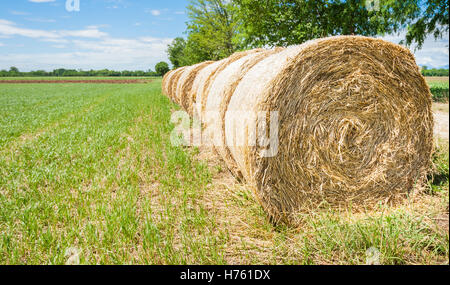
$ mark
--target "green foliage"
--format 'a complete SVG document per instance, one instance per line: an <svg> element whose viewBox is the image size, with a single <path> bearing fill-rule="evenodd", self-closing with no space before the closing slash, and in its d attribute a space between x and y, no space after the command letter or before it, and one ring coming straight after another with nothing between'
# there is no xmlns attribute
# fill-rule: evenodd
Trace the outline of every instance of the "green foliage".
<svg viewBox="0 0 450 285"><path fill-rule="evenodd" d="M186 42L183 37L178 37L173 40L171 44L169 44L167 52L174 69L178 68L182 66L185 66L187 64L184 64L185 60L184 55L184 51L186 46Z"/></svg>
<svg viewBox="0 0 450 285"><path fill-rule="evenodd" d="M252 46L283 46L303 43L308 40L333 35L358 35L371 36L387 34L407 29L406 41L407 46L417 42L419 49L428 34L432 34L436 37L440 37L448 28L448 0L408 0L404 1L392 0L379 0L379 6L370 6L366 0L349 0L345 1L339 0L269 0L263 1L243 0L233 0L239 7L239 14L246 36L246 43Z"/></svg>
<svg viewBox="0 0 450 285"><path fill-rule="evenodd" d="M422 69L422 75L425 76L431 77L436 76L441 77L445 76L449 76L449 69L428 69L425 65Z"/></svg>
<svg viewBox="0 0 450 285"><path fill-rule="evenodd" d="M449 100L449 85L448 78L444 77L434 77L432 78L427 78L428 84L430 87L431 92L433 97L432 97L434 102L447 103ZM422 72L427 71L434 71L431 69L432 70L424 69L426 70L422 70ZM447 72L448 74L448 69Z"/></svg>
<svg viewBox="0 0 450 285"><path fill-rule="evenodd" d="M182 66L189 65L208 60L218 60L229 56L236 51L242 48L243 36L242 32L239 30L241 26L239 20L236 7L233 1L219 0L192 0L190 5L187 7L189 20L187 23L187 40L180 38L176 38L168 47L168 51L169 58L175 68Z"/></svg>
<svg viewBox="0 0 450 285"><path fill-rule="evenodd" d="M433 100L434 102L438 102L445 103L449 101L449 85L447 84L434 84L430 86L430 89L433 96Z"/></svg>
<svg viewBox="0 0 450 285"><path fill-rule="evenodd" d="M170 70L169 65L165 62L159 62L155 67L156 73L161 76L163 76Z"/></svg>
<svg viewBox="0 0 450 285"><path fill-rule="evenodd" d="M449 5L449 0L404 0L400 1L394 0L383 0L382 2L383 6L388 8L386 13L382 14L385 19L393 23L395 32L406 28L407 32L405 39L402 43L408 45L417 44L417 48L421 48L427 36L432 35L437 39L442 37L449 30L449 17L448 13Z"/></svg>
<svg viewBox="0 0 450 285"><path fill-rule="evenodd" d="M192 62L198 62L206 60L217 60L227 57L240 48L239 25L236 8L233 1L219 0L192 0L190 5L187 7L189 20L187 24L187 29L188 37L185 54Z"/></svg>
<svg viewBox="0 0 450 285"><path fill-rule="evenodd" d="M315 1L303 0L271 0L263 1L241 0L235 0L239 7L240 15L247 37L247 43L253 46L262 46L266 45L277 46L284 46L303 43L308 40L333 35L350 35L355 34L369 36L373 36L391 31L393 27L390 22L377 15L378 11L374 10L369 11L366 7L366 0L351 0L347 1L331 0L319 0Z"/></svg>
<svg viewBox="0 0 450 285"><path fill-rule="evenodd" d="M9 71L3 70L0 71L0 77L86 77L97 76L106 77L117 77L121 76L132 77L155 76L158 76L159 74L150 70L146 71L117 71L105 69L101 70L91 70L87 71L61 68L49 72L42 70L26 72L20 72L17 68L13 67Z"/></svg>

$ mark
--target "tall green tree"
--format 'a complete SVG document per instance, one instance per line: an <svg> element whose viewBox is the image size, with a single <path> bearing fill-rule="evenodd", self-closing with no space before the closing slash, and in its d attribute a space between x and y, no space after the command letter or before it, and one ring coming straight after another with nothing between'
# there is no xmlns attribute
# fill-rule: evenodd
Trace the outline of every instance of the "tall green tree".
<svg viewBox="0 0 450 285"><path fill-rule="evenodd" d="M158 75L163 76L170 70L169 65L165 62L158 62L155 67L155 71L156 71Z"/></svg>
<svg viewBox="0 0 450 285"><path fill-rule="evenodd" d="M391 0L382 0L382 8L384 11L381 16L383 16L394 23L394 31L400 31L406 29L406 36L403 43L407 45L417 44L417 48L421 48L428 35L433 35L435 39L442 38L443 35L449 31L449 0L405 0L401 1Z"/></svg>
<svg viewBox="0 0 450 285"><path fill-rule="evenodd" d="M373 36L398 32L404 29L408 30L405 41L406 44L416 43L421 46L428 34L434 34L437 38L448 30L448 0L309 0L266 0L262 1L246 0L234 0L240 11L239 16L242 21L247 43L252 46L277 45L289 45L302 43L308 40L331 35L358 35Z"/></svg>
<svg viewBox="0 0 450 285"><path fill-rule="evenodd" d="M243 0L234 0L239 7L240 15L246 34L247 43L252 46L262 46L266 45L275 46L283 46L302 43L308 40L333 35L347 35L356 34L369 36L373 36L393 28L389 22L385 22L382 18L376 16L377 11L372 11L366 8L366 0L314 0L267 0L263 1Z"/></svg>
<svg viewBox="0 0 450 285"><path fill-rule="evenodd" d="M191 4L187 7L189 20L187 24L187 30L188 38L184 52L185 64L191 64L207 60L216 60L224 58L230 55L236 51L242 48L242 35L239 30L241 26L239 20L236 7L233 1L225 0L191 0Z"/></svg>
<svg viewBox="0 0 450 285"><path fill-rule="evenodd" d="M167 54L168 52L169 59L175 69L180 67L186 65L186 59L184 53L184 51L186 47L186 43L185 39L181 37L176 37L168 47Z"/></svg>

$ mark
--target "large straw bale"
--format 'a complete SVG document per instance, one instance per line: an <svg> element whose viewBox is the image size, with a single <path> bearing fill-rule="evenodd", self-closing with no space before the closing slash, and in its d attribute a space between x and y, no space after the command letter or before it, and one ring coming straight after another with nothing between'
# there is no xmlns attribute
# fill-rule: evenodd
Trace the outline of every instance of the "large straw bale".
<svg viewBox="0 0 450 285"><path fill-rule="evenodd" d="M312 41L299 46L291 47L260 62L251 69L240 82L230 101L225 119L227 140L232 155L247 182L253 186L263 207L276 222L297 223L296 213L325 204L339 207L352 207L368 208L384 201L396 201L412 190L415 184L423 179L429 168L433 146L433 119L431 109L431 95L410 51L398 45L377 39L353 36L339 36ZM244 133L243 141L248 142L258 134L252 133L252 124L232 112L237 110L250 111L279 111L279 135L269 143L274 146L279 139L278 152L272 157L261 157L266 148L248 145L240 146L232 141L231 131ZM269 132L264 130L258 128L258 132Z"/></svg>
<svg viewBox="0 0 450 285"><path fill-rule="evenodd" d="M187 96L188 106L182 105L193 115L211 119L209 112L215 112L217 119L205 121L206 128L213 131L206 134L230 168L239 170L249 186L253 188L261 205L275 222L298 224L298 213L325 206L359 209L371 208L381 202L395 203L405 196L424 180L430 167L433 148L433 118L431 108L431 93L415 62L414 57L408 49L379 39L355 36L340 36L314 40L301 45L275 51L261 51L239 55L210 64L199 71L193 81L191 91L181 91L180 98ZM175 71L168 81L167 93L173 96L175 78L179 78L179 71ZM255 120L262 117L262 123Z"/></svg>

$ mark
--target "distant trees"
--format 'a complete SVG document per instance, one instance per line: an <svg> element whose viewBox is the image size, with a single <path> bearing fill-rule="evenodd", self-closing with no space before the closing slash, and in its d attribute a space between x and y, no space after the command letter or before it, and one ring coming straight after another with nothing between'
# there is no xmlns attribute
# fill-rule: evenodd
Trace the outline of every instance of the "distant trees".
<svg viewBox="0 0 450 285"><path fill-rule="evenodd" d="M46 77L50 76L59 77L89 77L100 76L104 77L117 76L115 77L123 76L134 77L155 76L159 76L161 73L150 70L146 71L126 71L128 70L121 71L117 71L105 69L101 70L92 70L86 71L80 70L59 68L52 71L39 70L35 71L25 72L20 72L18 68L14 67L10 67L9 71L5 70L0 70L0 77L16 77L20 76L35 77ZM167 63L165 63L167 67L166 69L169 69Z"/></svg>
<svg viewBox="0 0 450 285"><path fill-rule="evenodd" d="M445 76L449 76L449 69L428 69L425 65L422 69L422 75L425 76L430 76L428 77L436 76L440 77Z"/></svg>
<svg viewBox="0 0 450 285"><path fill-rule="evenodd" d="M170 70L169 65L165 62L159 62L155 67L156 73L161 76L163 76Z"/></svg>

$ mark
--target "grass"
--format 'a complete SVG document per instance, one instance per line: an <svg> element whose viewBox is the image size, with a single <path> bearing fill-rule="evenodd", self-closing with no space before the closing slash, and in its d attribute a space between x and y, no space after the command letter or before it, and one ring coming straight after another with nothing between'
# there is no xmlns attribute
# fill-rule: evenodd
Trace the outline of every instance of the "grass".
<svg viewBox="0 0 450 285"><path fill-rule="evenodd" d="M428 77L426 78L431 90L431 92L433 95L433 101L436 102L446 103L449 99L449 81L448 77Z"/></svg>
<svg viewBox="0 0 450 285"><path fill-rule="evenodd" d="M0 77L0 81L21 80L37 80L35 81L42 80L62 80L60 81L69 80L118 80L139 79L151 79L156 77L144 77L146 76L139 77L135 77L119 76L115 77L111 76L110 77L106 76L101 76L79 77L55 77L49 76L39 77L35 76L37 77Z"/></svg>
<svg viewBox="0 0 450 285"><path fill-rule="evenodd" d="M169 124L171 112L178 108L162 95L158 79L148 84L115 85L101 84L71 84L53 85L41 84L1 85L0 93L0 264L62 264L79 259L80 264L366 264L366 250L373 248L381 252L381 264L448 264L448 227L444 221L448 214L448 142L440 142L434 158L435 164L426 189L413 196L403 205L393 208L382 206L376 211L354 214L349 211L324 210L305 215L303 228L297 229L271 225L249 187L236 181L216 157L206 151L172 146L169 139L173 126Z"/></svg>

